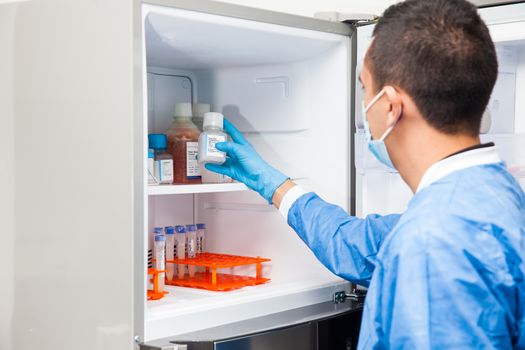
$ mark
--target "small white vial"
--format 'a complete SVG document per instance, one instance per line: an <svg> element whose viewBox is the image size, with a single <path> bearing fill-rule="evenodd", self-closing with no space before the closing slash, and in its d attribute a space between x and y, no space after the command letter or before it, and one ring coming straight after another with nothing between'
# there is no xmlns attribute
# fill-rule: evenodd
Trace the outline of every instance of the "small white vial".
<svg viewBox="0 0 525 350"><path fill-rule="evenodd" d="M186 239L186 228L183 226L179 225L175 227L175 228L177 239L177 259L185 259ZM178 279L183 279L185 274L185 269L186 265L184 264L178 264Z"/></svg>
<svg viewBox="0 0 525 350"><path fill-rule="evenodd" d="M204 163L223 164L226 159L226 154L215 147L216 143L227 141L227 135L223 130L223 114L212 112L204 113L203 131L199 137L199 155L198 159L199 163Z"/></svg>
<svg viewBox="0 0 525 350"><path fill-rule="evenodd" d="M201 254L205 252L205 245L204 247L205 239L206 227L204 223L201 223L197 224L197 254Z"/></svg>
<svg viewBox="0 0 525 350"><path fill-rule="evenodd" d="M166 238L166 260L174 260L175 256L175 230L173 226L169 226L165 228ZM173 280L175 268L174 264L168 263L166 266L166 270L167 280L169 281Z"/></svg>
<svg viewBox="0 0 525 350"><path fill-rule="evenodd" d="M155 171L154 151L153 149L148 149L148 161L147 165L148 169L148 185L157 185L158 183L154 175Z"/></svg>
<svg viewBox="0 0 525 350"><path fill-rule="evenodd" d="M148 134L149 142L149 147L154 150L154 176L159 184L173 184L174 174L173 159L172 155L167 152L167 138L165 134Z"/></svg>
<svg viewBox="0 0 525 350"><path fill-rule="evenodd" d="M186 226L186 230L187 232L186 236L187 248L187 257L191 259L195 258L196 256L197 246L197 230L196 225L191 224ZM189 276L193 278L195 276L196 266L194 265L188 265Z"/></svg>
<svg viewBox="0 0 525 350"><path fill-rule="evenodd" d="M148 268L155 268L153 260L155 259L154 254L154 237L157 235L162 235L163 231L162 227L154 227L153 234L151 237L151 242L150 240L148 244L150 248L148 251Z"/></svg>
<svg viewBox="0 0 525 350"><path fill-rule="evenodd" d="M155 268L160 271L161 270L165 270L165 241L166 239L164 235L156 235L154 238L154 242ZM158 284L159 292L164 292L165 277L165 273L158 273Z"/></svg>

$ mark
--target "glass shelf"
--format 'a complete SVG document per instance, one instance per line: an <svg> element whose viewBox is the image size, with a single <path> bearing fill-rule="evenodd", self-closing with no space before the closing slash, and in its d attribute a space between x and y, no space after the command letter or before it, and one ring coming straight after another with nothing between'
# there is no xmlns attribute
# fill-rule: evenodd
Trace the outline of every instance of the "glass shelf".
<svg viewBox="0 0 525 350"><path fill-rule="evenodd" d="M249 189L244 184L240 183L222 183L220 184L211 184L171 185L160 185L148 186L147 190L148 196L167 195L181 194L204 193L229 192L241 191L245 191Z"/></svg>

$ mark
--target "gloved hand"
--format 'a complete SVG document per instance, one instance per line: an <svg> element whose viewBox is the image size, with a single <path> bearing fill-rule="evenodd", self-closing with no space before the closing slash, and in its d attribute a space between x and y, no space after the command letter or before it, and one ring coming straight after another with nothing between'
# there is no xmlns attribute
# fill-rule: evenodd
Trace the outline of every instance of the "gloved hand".
<svg viewBox="0 0 525 350"><path fill-rule="evenodd" d="M230 177L245 184L250 188L257 192L271 204L273 195L277 188L283 184L289 177L288 177L272 167L262 159L253 147L235 127L228 120L224 119L224 129L232 138L234 142L223 142L215 144L217 149L226 153L228 157L225 163L221 165L207 163L205 166L208 170L222 174Z"/></svg>

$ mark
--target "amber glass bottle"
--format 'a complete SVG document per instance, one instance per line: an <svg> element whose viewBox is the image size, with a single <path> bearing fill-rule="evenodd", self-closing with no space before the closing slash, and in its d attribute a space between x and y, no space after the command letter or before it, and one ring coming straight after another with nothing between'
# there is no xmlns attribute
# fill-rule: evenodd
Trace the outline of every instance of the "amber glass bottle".
<svg viewBox="0 0 525 350"><path fill-rule="evenodd" d="M201 183L201 176L198 161L197 163L198 145L198 141L200 132L195 124L191 121L192 115L192 107L191 103L177 103L175 106L174 121L166 132L168 140L168 152L172 154L174 166L174 184L190 184Z"/></svg>

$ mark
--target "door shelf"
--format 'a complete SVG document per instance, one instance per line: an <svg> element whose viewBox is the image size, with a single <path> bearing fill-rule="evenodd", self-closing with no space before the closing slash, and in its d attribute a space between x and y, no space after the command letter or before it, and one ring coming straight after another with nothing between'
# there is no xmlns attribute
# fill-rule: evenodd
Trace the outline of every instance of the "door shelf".
<svg viewBox="0 0 525 350"><path fill-rule="evenodd" d="M228 192L245 191L249 190L244 184L240 183L224 183L220 184L202 184L180 185L160 185L148 186L147 191L149 196L182 194L203 193Z"/></svg>

